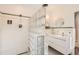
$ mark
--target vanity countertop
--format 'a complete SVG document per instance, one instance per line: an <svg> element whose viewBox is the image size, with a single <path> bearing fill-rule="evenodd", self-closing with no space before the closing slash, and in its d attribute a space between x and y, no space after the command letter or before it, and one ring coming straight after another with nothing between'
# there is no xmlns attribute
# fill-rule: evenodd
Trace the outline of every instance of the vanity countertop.
<svg viewBox="0 0 79 59"><path fill-rule="evenodd" d="M64 35L60 34L52 33L51 30L46 30L46 36L48 37L57 38L55 39L60 39L64 40L69 37L68 35Z"/></svg>

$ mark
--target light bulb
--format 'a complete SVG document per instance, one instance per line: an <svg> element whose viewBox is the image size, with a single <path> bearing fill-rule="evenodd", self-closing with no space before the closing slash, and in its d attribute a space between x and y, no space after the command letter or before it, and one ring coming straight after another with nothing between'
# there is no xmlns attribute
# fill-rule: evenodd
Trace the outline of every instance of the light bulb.
<svg viewBox="0 0 79 59"><path fill-rule="evenodd" d="M49 15L46 15L46 19L49 19Z"/></svg>

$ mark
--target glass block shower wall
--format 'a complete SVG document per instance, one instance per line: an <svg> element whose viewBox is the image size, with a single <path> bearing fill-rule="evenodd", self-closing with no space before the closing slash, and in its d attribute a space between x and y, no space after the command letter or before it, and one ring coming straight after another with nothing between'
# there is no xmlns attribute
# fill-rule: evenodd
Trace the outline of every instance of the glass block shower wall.
<svg viewBox="0 0 79 59"><path fill-rule="evenodd" d="M35 55L44 55L45 53L45 23L46 11L45 13L46 8L42 7L32 16L32 18L30 20L30 24L29 28L30 26L29 30L30 34L29 33L30 39L29 37L30 49L30 54ZM46 47L46 49L47 49L47 48Z"/></svg>

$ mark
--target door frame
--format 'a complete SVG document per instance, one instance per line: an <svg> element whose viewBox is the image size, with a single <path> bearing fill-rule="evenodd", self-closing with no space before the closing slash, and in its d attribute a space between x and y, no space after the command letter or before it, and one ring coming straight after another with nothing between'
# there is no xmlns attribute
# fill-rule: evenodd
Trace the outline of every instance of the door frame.
<svg viewBox="0 0 79 59"><path fill-rule="evenodd" d="M77 21L76 17L79 12L79 11L78 11L74 13L74 18L75 30L75 48L76 46L76 42L79 42L79 41L76 40L78 40L77 35Z"/></svg>

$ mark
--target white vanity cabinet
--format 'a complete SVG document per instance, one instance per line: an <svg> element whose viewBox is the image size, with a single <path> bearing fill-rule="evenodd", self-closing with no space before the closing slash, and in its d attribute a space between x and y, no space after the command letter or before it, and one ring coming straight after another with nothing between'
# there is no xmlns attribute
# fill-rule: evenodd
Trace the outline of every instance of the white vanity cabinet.
<svg viewBox="0 0 79 59"><path fill-rule="evenodd" d="M69 37L65 38L61 38L55 37L47 36L48 41L48 45L54 48L58 51L64 54L69 54L70 52L69 53L70 46L70 44L69 46L70 42Z"/></svg>
<svg viewBox="0 0 79 59"><path fill-rule="evenodd" d="M65 33L69 35L63 35L65 36L54 34L52 34L48 32L46 35L46 39L48 40L48 46L49 46L53 48L61 53L66 55L71 54L75 51L73 51L74 48L73 43L74 45L73 40L73 35L72 37L73 33L69 34L69 32L67 32ZM67 30L66 29L66 31L67 31ZM72 31L71 30L71 32L72 32Z"/></svg>

